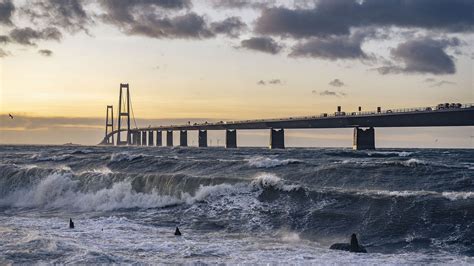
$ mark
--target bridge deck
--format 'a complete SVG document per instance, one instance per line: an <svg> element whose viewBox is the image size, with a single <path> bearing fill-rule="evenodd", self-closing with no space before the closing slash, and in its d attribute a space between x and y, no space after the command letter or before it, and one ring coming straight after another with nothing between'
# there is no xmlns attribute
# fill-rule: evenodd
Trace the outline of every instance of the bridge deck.
<svg viewBox="0 0 474 266"><path fill-rule="evenodd" d="M225 122L177 125L170 125L162 126L137 128L131 129L132 132L158 130L218 130L237 129L242 130L279 128L290 129L329 128L381 127L413 127L474 126L474 104L466 104L455 108L439 109L435 107L427 107L404 109L386 110L379 112L360 112L323 114L315 116L294 117L275 119L246 120L238 121L227 121ZM108 134L104 140L119 132L115 130ZM122 132L127 130L121 129Z"/></svg>
<svg viewBox="0 0 474 266"><path fill-rule="evenodd" d="M297 117L293 117L277 119L269 119L234 121L230 121L213 123L206 123L187 125L172 125L132 129L134 131L157 130L214 130L237 129L262 129L277 128L294 129L317 128L342 128L365 127L422 127L445 126L470 126L474 125L474 104L469 104L458 108L440 109L435 109L431 107L393 110L386 110L382 112L364 112L324 114L316 116Z"/></svg>

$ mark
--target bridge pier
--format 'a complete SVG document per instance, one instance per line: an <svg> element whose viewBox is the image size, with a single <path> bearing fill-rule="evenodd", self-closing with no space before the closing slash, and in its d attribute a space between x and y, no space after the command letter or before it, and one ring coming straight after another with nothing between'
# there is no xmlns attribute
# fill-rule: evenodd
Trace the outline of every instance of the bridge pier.
<svg viewBox="0 0 474 266"><path fill-rule="evenodd" d="M234 129L227 129L226 132L226 148L237 148L237 131Z"/></svg>
<svg viewBox="0 0 474 266"><path fill-rule="evenodd" d="M141 134L142 135L141 138L142 142L141 143L142 146L146 146L147 144L147 136L146 131L142 131Z"/></svg>
<svg viewBox="0 0 474 266"><path fill-rule="evenodd" d="M142 140L140 138L141 134L140 136L140 132L136 131L134 132L133 133L133 144L139 146L142 142Z"/></svg>
<svg viewBox="0 0 474 266"><path fill-rule="evenodd" d="M284 129L275 129L271 128L270 133L270 149L283 149L285 148L284 139Z"/></svg>
<svg viewBox="0 0 474 266"><path fill-rule="evenodd" d="M207 147L207 130L198 130L198 147Z"/></svg>
<svg viewBox="0 0 474 266"><path fill-rule="evenodd" d="M188 146L187 141L187 130L180 130L180 146L182 147L186 147Z"/></svg>
<svg viewBox="0 0 474 266"><path fill-rule="evenodd" d="M354 127L353 144L353 149L356 150L374 150L375 148L375 131L373 127L366 129L365 130L357 127L355 129Z"/></svg>
<svg viewBox="0 0 474 266"><path fill-rule="evenodd" d="M131 132L132 141L132 145L136 145L137 141L137 136L136 132Z"/></svg>
<svg viewBox="0 0 474 266"><path fill-rule="evenodd" d="M162 132L161 130L157 130L156 133L156 146L160 147L161 145L162 147Z"/></svg>
<svg viewBox="0 0 474 266"><path fill-rule="evenodd" d="M173 130L167 130L166 135L166 146L168 147L172 147L173 145Z"/></svg>
<svg viewBox="0 0 474 266"><path fill-rule="evenodd" d="M153 131L149 131L148 134L148 146L154 146L154 133Z"/></svg>

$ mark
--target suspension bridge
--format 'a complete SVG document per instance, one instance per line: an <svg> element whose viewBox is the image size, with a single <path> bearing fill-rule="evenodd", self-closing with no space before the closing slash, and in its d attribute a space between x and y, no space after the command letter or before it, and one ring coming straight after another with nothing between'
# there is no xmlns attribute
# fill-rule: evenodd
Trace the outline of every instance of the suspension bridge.
<svg viewBox="0 0 474 266"><path fill-rule="evenodd" d="M445 127L474 126L474 104L446 103L435 106L425 107L382 110L381 106L374 111L362 111L360 106L356 112L344 112L339 105L335 113L325 113L310 116L251 120L209 122L178 125L167 125L144 127L137 127L130 97L130 89L129 84L120 84L119 101L117 123L117 128L114 127L113 105L107 105L105 136L100 145L166 146L170 147L174 146L173 131L179 131L179 146L188 147L188 131L198 131L198 147L208 147L207 130L226 130L225 148L237 148L237 130L268 129L270 136L269 148L274 149L285 149L285 129L336 128L353 128L353 149L375 149L375 127ZM163 140L163 132L166 132L166 144ZM134 127L131 127L131 119L133 119Z"/></svg>

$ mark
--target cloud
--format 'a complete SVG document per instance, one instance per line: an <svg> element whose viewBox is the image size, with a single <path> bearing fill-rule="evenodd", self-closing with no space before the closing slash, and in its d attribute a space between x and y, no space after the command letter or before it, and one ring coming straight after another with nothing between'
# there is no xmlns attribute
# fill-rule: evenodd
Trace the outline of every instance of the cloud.
<svg viewBox="0 0 474 266"><path fill-rule="evenodd" d="M230 37L235 38L239 36L242 30L243 30L247 27L245 23L241 21L242 20L238 17L230 17L222 21L211 23L210 27L212 32L216 34L224 34Z"/></svg>
<svg viewBox="0 0 474 266"><path fill-rule="evenodd" d="M433 82L436 80L433 78L427 78L423 81L426 82Z"/></svg>
<svg viewBox="0 0 474 266"><path fill-rule="evenodd" d="M10 38L17 43L23 45L28 45L32 46L36 45L36 41L41 40L53 40L60 41L62 37L61 32L57 28L51 27L46 28L42 30L35 30L29 27L24 28L16 28L10 31Z"/></svg>
<svg viewBox="0 0 474 266"><path fill-rule="evenodd" d="M362 34L355 34L348 36L334 36L323 38L313 38L308 41L298 43L293 47L289 57L306 57L319 58L333 61L341 59L343 60L352 59L368 59L369 57L361 48L362 43L366 36Z"/></svg>
<svg viewBox="0 0 474 266"><path fill-rule="evenodd" d="M455 85L458 83L444 80L438 82L437 82L431 85L430 87L441 87L445 85Z"/></svg>
<svg viewBox="0 0 474 266"><path fill-rule="evenodd" d="M335 35L348 35L351 28L372 26L379 27L420 28L448 32L474 31L474 18L471 13L474 8L474 1L468 0L438 0L434 3L430 0L419 0L415 1L395 0L386 1L374 0L320 0L313 9L291 9L283 7L279 7L264 9L257 20L255 29L257 33L284 36L291 36L295 38L324 37Z"/></svg>
<svg viewBox="0 0 474 266"><path fill-rule="evenodd" d="M259 9L266 8L270 6L275 4L277 2L274 0L266 0L268 1L260 0L215 0L211 1L213 7L217 8L236 9L248 8L255 9Z"/></svg>
<svg viewBox="0 0 474 266"><path fill-rule="evenodd" d="M319 92L317 90L313 90L312 93L321 96L327 96L342 97L347 95L346 93L338 91L339 92L335 91L326 90Z"/></svg>
<svg viewBox="0 0 474 266"><path fill-rule="evenodd" d="M106 12L102 17L104 21L118 27L125 33L131 35L141 35L156 38L173 38L196 39L209 38L215 36L205 21L204 17L192 12L181 14L169 15L175 11L185 10L191 7L191 2L188 0L178 0L174 1L164 0L153 0L131 1L122 0L118 1L112 0L100 1Z"/></svg>
<svg viewBox="0 0 474 266"><path fill-rule="evenodd" d="M282 46L280 45L270 37L252 37L252 38L244 40L241 41L241 47L251 50L253 50L271 54L275 54L279 53L282 49Z"/></svg>
<svg viewBox="0 0 474 266"><path fill-rule="evenodd" d="M0 58L1 58L5 57L9 55L9 53L5 51L1 48L0 49Z"/></svg>
<svg viewBox="0 0 474 266"><path fill-rule="evenodd" d="M403 65L390 65L381 67L377 69L381 74L413 73L426 74L454 74L456 70L453 57L447 54L445 50L450 47L456 47L460 45L460 41L456 38L446 39L433 39L429 37L425 37L419 39L409 40L403 43L399 44L396 48L391 50L391 54L395 61L400 63Z"/></svg>
<svg viewBox="0 0 474 266"><path fill-rule="evenodd" d="M52 56L53 52L50 50L46 49L42 49L38 51L38 53L46 57L48 57Z"/></svg>
<svg viewBox="0 0 474 266"><path fill-rule="evenodd" d="M67 30L70 32L76 32L82 30L87 32L87 26L93 23L92 18L86 12L82 4L83 1L77 0L42 0L40 1L32 2L22 8L22 11L28 15L34 22L40 21L48 25L53 25Z"/></svg>
<svg viewBox="0 0 474 266"><path fill-rule="evenodd" d="M13 4L11 0L4 0L0 1L0 24L8 25L12 25L13 24L11 20L11 18L15 10L15 6Z"/></svg>
<svg viewBox="0 0 474 266"><path fill-rule="evenodd" d="M10 42L10 40L8 36L4 35L0 35L0 44L6 44Z"/></svg>
<svg viewBox="0 0 474 266"><path fill-rule="evenodd" d="M267 81L261 80L260 79L257 83L257 85L261 85L263 86L268 84L269 85L279 85L283 84L283 81L280 79L272 79Z"/></svg>
<svg viewBox="0 0 474 266"><path fill-rule="evenodd" d="M333 86L334 87L340 87L345 86L344 82L342 82L342 81L338 79L336 79L332 80L330 83L329 81L329 85Z"/></svg>

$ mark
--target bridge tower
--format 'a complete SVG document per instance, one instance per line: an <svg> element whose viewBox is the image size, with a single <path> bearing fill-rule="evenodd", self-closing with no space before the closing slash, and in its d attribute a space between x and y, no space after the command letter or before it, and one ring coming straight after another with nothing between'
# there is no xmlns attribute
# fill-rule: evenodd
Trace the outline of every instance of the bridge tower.
<svg viewBox="0 0 474 266"><path fill-rule="evenodd" d="M130 101L129 84L122 84L121 82L120 86L119 101L118 124L117 145L126 145L124 144L130 145L131 143L130 124ZM125 130L123 129L126 129L126 140L124 141L121 140L121 130ZM126 124L126 128L122 129L122 118L125 118ZM123 89L127 89L124 96Z"/></svg>
<svg viewBox="0 0 474 266"><path fill-rule="evenodd" d="M111 131L112 133L114 129L113 118L113 106L111 105L107 105L106 118L106 124L105 131L104 144L107 145L113 145L114 143L114 133L109 139L108 135Z"/></svg>

